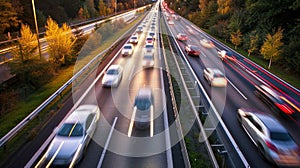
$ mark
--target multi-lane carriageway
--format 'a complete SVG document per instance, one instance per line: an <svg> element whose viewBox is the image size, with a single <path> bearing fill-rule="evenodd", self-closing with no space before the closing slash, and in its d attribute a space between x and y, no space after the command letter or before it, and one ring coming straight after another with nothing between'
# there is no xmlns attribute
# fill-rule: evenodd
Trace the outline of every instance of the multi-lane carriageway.
<svg viewBox="0 0 300 168"><path fill-rule="evenodd" d="M78 167L182 167L184 163L182 155L169 149L170 142L168 138L168 120L166 116L168 110L173 108L167 103L169 98L167 93L168 89L164 83L164 73L161 69L163 62L163 56L159 50L160 48L158 40L155 41L155 68L151 69L144 69L142 66L142 56L145 36L144 32L140 37L139 42L135 47L134 53L130 56L126 57L122 57L120 53L121 46L117 48L105 63L99 65L98 70L89 77L93 80L99 78L94 84L90 91L86 89L91 84L90 80L86 80L81 89L76 89L78 90L73 97L65 103L67 105L61 110L68 110L80 100L80 104L98 104L101 110L101 118L98 124L97 130L83 160L79 163ZM191 66L219 112L222 116L222 118L251 167L272 167L276 166L262 158L257 149L237 122L236 117L236 110L241 107L250 108L255 108L262 112L270 114L279 120L289 131L297 143L300 144L300 135L298 132L300 124L299 118L292 119L282 118L274 113L272 110L253 94L254 90L254 84L261 82L244 72L242 68L229 61L222 62L217 56L217 50L214 48L207 48L199 44L199 41L204 38L212 40L218 49L229 49L223 45L208 36L182 17L180 20L174 20L174 25L169 25L170 31L175 35L181 31L189 35L188 43L196 44L201 50L200 57L190 57L183 52L182 57L186 57ZM132 120L132 112L133 100L139 88L144 86L151 87L154 94L154 120L148 130L138 130L131 124ZM103 88L101 85L101 79L105 70L109 64L118 64L124 66L124 72L121 84L116 88ZM226 75L229 85L225 88L211 88L203 78L203 69L206 67L222 67L222 70ZM43 151L38 155L24 156L25 151L19 151L23 156L20 162L11 163L8 167L24 167L25 165L34 167L42 157ZM253 64L261 72L263 80L273 83L283 90L293 90L289 86L281 84L280 80L276 78L263 78L270 75L263 73L262 69ZM299 92L295 91L284 91L297 102L299 102ZM32 149L36 151L41 148L42 144L37 145L32 145ZM185 43L178 42L180 50L184 51ZM158 32L160 20L157 20L155 31ZM249 67L252 63L247 60L242 60L248 62ZM158 14L158 19L163 15ZM17 159L22 156L16 155ZM45 143L47 138L44 135ZM151 28L148 24L146 28ZM173 164L175 159L177 164ZM82 98L81 95L87 95ZM149 16L152 16L150 11ZM187 29L187 24L190 29ZM31 148L29 145L27 149Z"/></svg>

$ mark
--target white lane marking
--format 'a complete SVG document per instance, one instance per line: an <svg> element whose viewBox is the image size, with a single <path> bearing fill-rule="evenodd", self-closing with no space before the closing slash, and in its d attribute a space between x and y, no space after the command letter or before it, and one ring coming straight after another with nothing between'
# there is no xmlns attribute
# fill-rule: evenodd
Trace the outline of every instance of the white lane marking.
<svg viewBox="0 0 300 168"><path fill-rule="evenodd" d="M62 142L61 143L57 150L47 165L46 168L49 168L57 155L61 149L64 143L64 141Z"/></svg>
<svg viewBox="0 0 300 168"><path fill-rule="evenodd" d="M137 109L137 107L135 106L132 114L130 124L128 130L128 135L127 133L128 137L131 137L133 126L136 113Z"/></svg>
<svg viewBox="0 0 300 168"><path fill-rule="evenodd" d="M132 76L134 72L135 66L134 64L133 67L132 66L131 71L129 77L129 82L132 78Z"/></svg>
<svg viewBox="0 0 300 168"><path fill-rule="evenodd" d="M200 52L200 55L204 55L202 56L207 57L205 53L204 52Z"/></svg>
<svg viewBox="0 0 300 168"><path fill-rule="evenodd" d="M150 110L150 137L153 137L154 131L154 127L153 116L154 110L153 109L153 105L151 105Z"/></svg>
<svg viewBox="0 0 300 168"><path fill-rule="evenodd" d="M235 85L227 78L226 77L227 80L238 93L246 100L247 100L247 98Z"/></svg>
<svg viewBox="0 0 300 168"><path fill-rule="evenodd" d="M108 137L107 141L106 142L102 153L100 159L98 163L97 168L100 168L102 165L107 149L108 146L112 136L113 131L115 127L118 117L115 117L114 121L109 134Z"/></svg>

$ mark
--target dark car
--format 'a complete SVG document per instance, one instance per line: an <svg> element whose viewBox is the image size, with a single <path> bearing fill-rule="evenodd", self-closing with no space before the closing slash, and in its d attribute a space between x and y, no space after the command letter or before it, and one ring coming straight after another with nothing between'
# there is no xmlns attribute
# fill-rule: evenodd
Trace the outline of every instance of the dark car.
<svg viewBox="0 0 300 168"><path fill-rule="evenodd" d="M200 56L200 48L194 45L189 44L185 47L185 51L186 51L188 55L195 56Z"/></svg>
<svg viewBox="0 0 300 168"><path fill-rule="evenodd" d="M282 95L273 89L265 85L256 85L255 88L256 88L255 92L257 96L263 100L263 101L269 105L270 105L271 109L278 111L282 114L288 115L292 115L295 111L283 100L281 99Z"/></svg>

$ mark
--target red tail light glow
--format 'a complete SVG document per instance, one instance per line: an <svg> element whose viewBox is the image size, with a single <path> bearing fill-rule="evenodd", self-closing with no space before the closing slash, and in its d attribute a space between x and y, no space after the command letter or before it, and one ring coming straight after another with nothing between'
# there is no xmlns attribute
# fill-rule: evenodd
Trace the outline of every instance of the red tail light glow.
<svg viewBox="0 0 300 168"><path fill-rule="evenodd" d="M290 115L294 113L294 111L289 107L284 104L275 103L276 106L282 111L286 114Z"/></svg>
<svg viewBox="0 0 300 168"><path fill-rule="evenodd" d="M267 141L265 142L268 147L268 148L277 153L280 152L278 150L271 142Z"/></svg>

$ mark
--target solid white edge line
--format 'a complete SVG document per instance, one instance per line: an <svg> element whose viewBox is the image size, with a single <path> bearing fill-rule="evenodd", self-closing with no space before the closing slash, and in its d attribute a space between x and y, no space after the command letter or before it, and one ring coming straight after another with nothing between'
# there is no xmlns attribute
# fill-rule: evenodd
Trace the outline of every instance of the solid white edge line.
<svg viewBox="0 0 300 168"><path fill-rule="evenodd" d="M234 85L227 77L227 80L238 93L246 100L247 100L247 97Z"/></svg>
<svg viewBox="0 0 300 168"><path fill-rule="evenodd" d="M128 133L127 136L130 137L131 137L133 127L135 115L136 115L137 107L135 106L133 110L133 112L131 117L130 124L128 129Z"/></svg>
<svg viewBox="0 0 300 168"><path fill-rule="evenodd" d="M112 136L113 131L115 127L118 117L115 117L114 121L112 126L107 140L102 153L100 159L98 163L97 168L100 168L101 167L106 153L107 149L108 146Z"/></svg>
<svg viewBox="0 0 300 168"><path fill-rule="evenodd" d="M150 137L153 137L154 131L154 127L153 116L154 110L153 109L153 105L151 105L150 110Z"/></svg>

